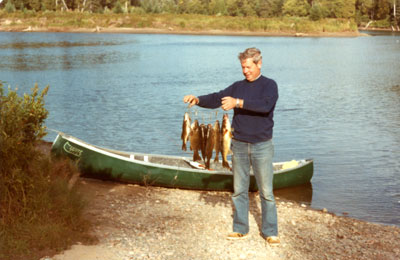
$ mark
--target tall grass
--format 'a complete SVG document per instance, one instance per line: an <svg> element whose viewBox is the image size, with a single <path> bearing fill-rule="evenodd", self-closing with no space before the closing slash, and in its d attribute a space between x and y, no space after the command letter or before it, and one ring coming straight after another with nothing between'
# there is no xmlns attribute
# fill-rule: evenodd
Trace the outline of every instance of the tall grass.
<svg viewBox="0 0 400 260"><path fill-rule="evenodd" d="M247 17L216 16L193 14L163 14L131 13L123 14L107 13L101 14L97 13L77 12L55 12L49 11L32 14L28 14L18 11L10 14L0 11L0 18L17 21L7 27L22 27L27 25L40 27L55 28L89 28L103 27L148 28L191 31L203 31L216 30L246 32L290 32L292 33L301 32L305 33L310 32L316 33L325 31L332 32L346 32L357 31L356 23L350 19L324 19L317 21L312 21L305 17L285 17L269 18Z"/></svg>
<svg viewBox="0 0 400 260"><path fill-rule="evenodd" d="M17 90L5 89L0 81L0 259L4 260L31 259L38 259L44 251L52 250L57 251L65 248L78 238L91 238L83 231L88 229L89 225L82 217L82 213L85 203L74 188L68 187L68 181L70 177L77 174L77 167L71 161L57 160L46 153L50 149L40 149L43 145L42 137L46 135L44 123L48 113L44 106L44 97L48 91L47 87L41 92L36 84L31 94L26 94L22 97L18 96Z"/></svg>

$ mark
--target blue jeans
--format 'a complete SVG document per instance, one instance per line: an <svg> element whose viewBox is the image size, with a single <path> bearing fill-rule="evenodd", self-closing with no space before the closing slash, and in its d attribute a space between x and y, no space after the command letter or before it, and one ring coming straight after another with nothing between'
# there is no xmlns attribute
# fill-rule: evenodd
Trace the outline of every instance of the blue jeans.
<svg viewBox="0 0 400 260"><path fill-rule="evenodd" d="M262 219L262 223L261 232L264 237L274 236L278 236L277 214L276 205L273 193L273 170L272 159L274 152L274 148L272 140L253 144L239 141L232 139L232 163L234 182L234 192L232 196L232 200L235 208L234 212L233 231L244 234L249 233L249 198L248 193L250 181L250 167L252 166L259 191L261 201Z"/></svg>

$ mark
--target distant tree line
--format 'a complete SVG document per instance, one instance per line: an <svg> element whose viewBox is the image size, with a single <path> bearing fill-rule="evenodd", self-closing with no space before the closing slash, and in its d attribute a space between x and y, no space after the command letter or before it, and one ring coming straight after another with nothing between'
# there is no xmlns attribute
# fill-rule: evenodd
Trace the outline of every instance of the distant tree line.
<svg viewBox="0 0 400 260"><path fill-rule="evenodd" d="M165 13L188 14L222 15L227 16L254 16L264 18L287 16L304 17L308 17L312 20L319 20L325 18L354 18L358 20L384 20L396 22L397 5L400 5L400 0L4 0L1 5L8 11L19 10L48 11L63 10L85 11L99 13L107 12L122 13Z"/></svg>

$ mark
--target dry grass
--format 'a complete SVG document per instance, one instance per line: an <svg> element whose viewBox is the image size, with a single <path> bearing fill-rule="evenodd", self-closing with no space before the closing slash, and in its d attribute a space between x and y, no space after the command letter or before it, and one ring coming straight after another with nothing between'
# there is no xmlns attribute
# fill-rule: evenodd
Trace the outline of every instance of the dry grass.
<svg viewBox="0 0 400 260"><path fill-rule="evenodd" d="M339 32L357 32L357 26L353 20L341 19L325 19L318 21L312 21L307 18L293 17L266 18L248 17L215 16L191 14L118 14L110 13L104 14L80 12L40 12L27 14L22 12L17 12L10 14L0 11L0 19L2 19L2 26L10 28L22 27L55 28L90 28L94 29L97 27L110 28L142 28L165 29L176 29L190 31L204 31L215 30L234 31L257 32L275 32L298 33Z"/></svg>
<svg viewBox="0 0 400 260"><path fill-rule="evenodd" d="M37 178L33 183L34 187L26 194L29 198L29 202L24 210L26 214L2 217L0 225L1 229L0 238L0 259L7 260L29 259L36 260L46 255L53 254L67 248L78 241L90 243L96 240L88 232L90 229L90 223L82 217L82 213L86 205L86 203L73 186L69 184L72 178L80 175L74 163L66 159L61 159L49 158L48 155L39 162L44 173L44 178Z"/></svg>

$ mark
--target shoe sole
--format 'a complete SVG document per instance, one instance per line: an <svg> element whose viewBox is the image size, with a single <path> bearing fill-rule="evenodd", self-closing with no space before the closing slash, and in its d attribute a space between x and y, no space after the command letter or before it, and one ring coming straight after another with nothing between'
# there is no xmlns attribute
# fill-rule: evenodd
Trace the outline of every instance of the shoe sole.
<svg viewBox="0 0 400 260"><path fill-rule="evenodd" d="M241 237L229 237L228 235L227 239L230 240L243 240L248 238L248 235L245 235Z"/></svg>

